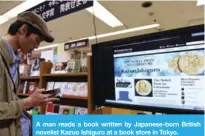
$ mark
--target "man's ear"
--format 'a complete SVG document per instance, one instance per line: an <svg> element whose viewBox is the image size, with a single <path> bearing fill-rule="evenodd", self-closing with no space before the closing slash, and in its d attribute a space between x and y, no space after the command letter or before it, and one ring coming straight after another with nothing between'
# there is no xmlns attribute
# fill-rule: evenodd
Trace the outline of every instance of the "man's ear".
<svg viewBox="0 0 205 136"><path fill-rule="evenodd" d="M28 26L25 24L23 24L19 29L18 31L20 35L27 35L28 30Z"/></svg>

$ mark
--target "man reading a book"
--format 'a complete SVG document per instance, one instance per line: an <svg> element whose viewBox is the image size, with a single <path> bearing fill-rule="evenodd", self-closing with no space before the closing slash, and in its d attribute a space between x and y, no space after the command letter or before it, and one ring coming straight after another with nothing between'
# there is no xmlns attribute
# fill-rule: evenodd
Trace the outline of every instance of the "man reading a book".
<svg viewBox="0 0 205 136"><path fill-rule="evenodd" d="M51 42L55 41L51 35L49 30L45 22L41 17L34 13L30 12L25 12L18 15L16 21L10 25L9 29L7 34L0 38L0 81L1 79L0 86L0 136L31 136L31 123L26 111L28 109L32 107L42 105L59 99L53 97L55 94L43 94L44 89L37 89L28 97L24 99L19 99L16 94L19 83L19 70L18 72L19 64L19 56L17 50L21 50L24 53L29 53L39 46L42 41Z"/></svg>

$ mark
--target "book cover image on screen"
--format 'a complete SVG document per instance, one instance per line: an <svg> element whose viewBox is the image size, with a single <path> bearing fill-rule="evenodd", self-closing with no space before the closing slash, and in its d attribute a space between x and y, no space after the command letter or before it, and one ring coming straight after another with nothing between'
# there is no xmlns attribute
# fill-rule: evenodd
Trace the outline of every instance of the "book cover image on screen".
<svg viewBox="0 0 205 136"><path fill-rule="evenodd" d="M106 90L110 90L104 92L104 101L106 105L129 108L142 108L154 111L155 110L169 113L171 110L175 112L181 112L200 113L204 112L204 97L205 93L203 84L204 80L204 32L203 25L197 26L172 30L165 32L160 32L155 34L156 37L160 37L159 39L153 38L152 34L142 35L148 39L146 42L139 41L138 37L133 37L133 41L124 39L117 41L109 42L109 48L104 42L104 47L100 44L98 45L102 47L94 47L93 51L97 61L97 57L101 58L101 55L107 54L105 55L101 63L97 64L102 67L98 71L102 75L106 73L110 73L105 75L103 79L98 79L102 84L101 86ZM164 38L159 36L165 36L170 38ZM103 95L103 94L98 91L99 95ZM94 65L98 63L94 61ZM96 54L101 52L103 54ZM94 80L96 80L94 74ZM106 86L111 86L110 88ZM106 66L104 66L106 62Z"/></svg>

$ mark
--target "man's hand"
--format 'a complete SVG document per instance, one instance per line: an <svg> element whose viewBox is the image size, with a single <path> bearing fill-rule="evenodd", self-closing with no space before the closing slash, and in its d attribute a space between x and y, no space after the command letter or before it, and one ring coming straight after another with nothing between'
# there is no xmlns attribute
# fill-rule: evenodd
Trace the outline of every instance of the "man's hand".
<svg viewBox="0 0 205 136"><path fill-rule="evenodd" d="M46 90L43 89L38 89L34 91L28 98L24 99L24 108L27 109L31 108L32 107L46 104L50 102L56 101L60 99L56 98L55 97L56 94L42 94L42 92Z"/></svg>

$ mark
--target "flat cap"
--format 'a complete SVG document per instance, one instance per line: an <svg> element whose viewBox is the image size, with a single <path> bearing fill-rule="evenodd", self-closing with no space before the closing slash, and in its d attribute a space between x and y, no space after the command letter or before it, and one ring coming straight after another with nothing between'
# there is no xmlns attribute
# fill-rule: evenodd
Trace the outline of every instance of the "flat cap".
<svg viewBox="0 0 205 136"><path fill-rule="evenodd" d="M45 21L44 21L42 17L41 17L35 13L34 12L26 11L28 12L24 12L18 15L17 17L17 21L20 21L25 22L31 25L37 29L39 30L39 31L42 35L44 39L44 41L49 42L53 42L54 40L54 39L49 30L47 26Z"/></svg>

